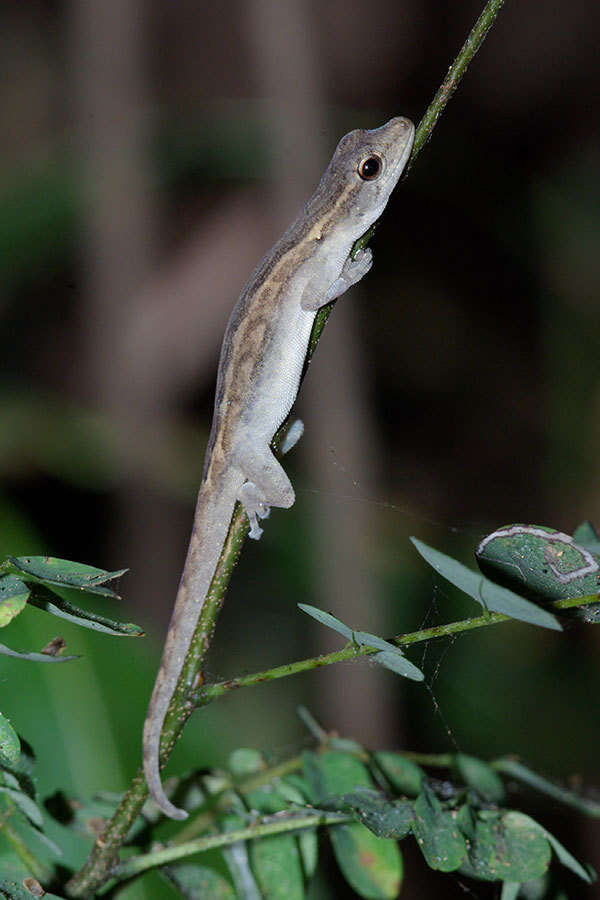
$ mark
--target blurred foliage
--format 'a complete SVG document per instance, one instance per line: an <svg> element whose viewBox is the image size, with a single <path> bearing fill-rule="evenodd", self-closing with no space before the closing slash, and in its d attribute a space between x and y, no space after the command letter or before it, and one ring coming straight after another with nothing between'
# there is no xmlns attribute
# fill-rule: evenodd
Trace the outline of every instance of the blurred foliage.
<svg viewBox="0 0 600 900"><path fill-rule="evenodd" d="M369 397L385 454L375 498L356 489L364 473L348 472L347 493L378 516L377 542L366 551L391 634L468 614L469 601L416 561L405 542L410 532L464 560L493 522L551 521L569 533L586 514L600 521L598 401L600 324L598 312L600 185L595 110L598 81L598 21L592 5L563 0L549 8L506 3L506 17L418 163L375 240L377 261L361 316ZM85 183L74 103L80 76L64 56L69 17L60 5L8 3L2 15L4 60L9 67L0 99L7 122L0 161L0 308L3 318L3 381L0 399L0 555L64 554L116 568L126 562L115 548L121 493L136 477L155 504L152 519L158 523L166 507L182 553L210 417L209 385L193 385L184 404L178 397L168 421L154 417L128 458L119 453L119 426L97 404L84 377L88 337L83 320L87 292ZM599 674L597 636L574 626L561 636L509 624L498 638L491 628L429 648L415 662L425 671L430 700L388 675L403 745L454 750L455 744L487 759L515 749L545 774L596 778L600 723L590 699ZM236 14L172 4L150 15L153 92L147 153L162 216L159 261L164 260L241 185L268 185L270 155L264 151L265 119ZM36 769L40 794L46 797L58 784L83 797L102 787L121 791L138 762L140 729L158 656L158 640L122 645L61 621L67 652L82 655L79 663L44 667L0 657L0 675L5 683L17 666L26 666L27 704L4 690L2 709L36 747L42 735L53 735L53 753L40 754ZM341 122L336 132L398 112L418 117L463 33L464 3L451 10L389 3L365 16L326 2L317 12L328 116ZM297 602L315 603L311 476L297 472L298 502L243 558L209 665L216 677L302 654L311 638L310 622L292 612ZM251 734L278 757L301 740L293 709L299 699L318 696L323 673L311 673L296 684L264 686L253 698L233 696L192 723L174 765L214 764ZM167 617L181 559L164 559L173 588L136 596L123 578L124 603L102 605L103 616L132 618L150 632L158 609ZM15 646L41 648L48 642L48 617L26 608L10 625ZM559 836L597 853L598 836L568 820L554 823ZM344 453L332 433L332 465L343 465ZM81 859L84 845L72 838L68 860ZM170 888L156 882L147 895L162 899ZM373 627L366 609L359 628Z"/></svg>

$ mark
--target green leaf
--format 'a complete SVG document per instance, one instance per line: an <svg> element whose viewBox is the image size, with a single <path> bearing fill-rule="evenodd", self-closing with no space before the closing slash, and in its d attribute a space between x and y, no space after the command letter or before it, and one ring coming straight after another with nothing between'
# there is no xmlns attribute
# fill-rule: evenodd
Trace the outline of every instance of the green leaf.
<svg viewBox="0 0 600 900"><path fill-rule="evenodd" d="M514 882L506 881L503 882L501 896L500 900L517 900L518 895L520 887L521 886L519 882Z"/></svg>
<svg viewBox="0 0 600 900"><path fill-rule="evenodd" d="M594 870L589 871L575 859L569 851L549 832L540 824L521 812L511 811L504 815L503 819L506 826L515 829L528 829L535 830L546 839L551 846L562 865L571 870L583 880L591 884L597 879Z"/></svg>
<svg viewBox="0 0 600 900"><path fill-rule="evenodd" d="M590 817L600 818L600 803L589 798L581 796L573 791L564 788L548 780L516 760L509 758L502 758L494 761L493 765L495 769L530 786L535 789L570 807L577 809Z"/></svg>
<svg viewBox="0 0 600 900"><path fill-rule="evenodd" d="M0 713L0 752L5 760L10 764L16 764L19 758L21 750L20 743L18 736L7 718Z"/></svg>
<svg viewBox="0 0 600 900"><path fill-rule="evenodd" d="M410 797L415 797L421 792L423 780L425 773L417 764L398 753L379 751L374 754L373 759L383 773L390 784L397 793L406 795Z"/></svg>
<svg viewBox="0 0 600 900"><path fill-rule="evenodd" d="M447 872L456 870L466 857L467 850L464 838L451 813L444 810L440 802L424 782L424 789L415 802L414 809L413 832L418 845L427 863L432 869Z"/></svg>
<svg viewBox="0 0 600 900"><path fill-rule="evenodd" d="M145 634L140 627L132 623L124 623L106 618L95 613L81 609L43 587L39 586L33 590L29 601L31 605L74 624L114 636L140 637Z"/></svg>
<svg viewBox="0 0 600 900"><path fill-rule="evenodd" d="M20 659L37 662L52 663L59 663L74 660L80 658L77 656L54 656L42 653L25 651L16 651L0 643L0 654Z"/></svg>
<svg viewBox="0 0 600 900"><path fill-rule="evenodd" d="M118 578L127 572L127 569L110 572L87 565L66 560L43 556L8 557L13 566L20 572L28 575L30 580L36 583L54 585L61 587L74 589L117 599L117 594L109 588L103 586L105 582Z"/></svg>
<svg viewBox="0 0 600 900"><path fill-rule="evenodd" d="M360 647L365 646L382 651L371 656L371 660L395 673L416 681L424 681L424 675L413 663L408 660L397 646L375 635L361 631L352 631L352 640Z"/></svg>
<svg viewBox="0 0 600 900"><path fill-rule="evenodd" d="M526 595L547 600L557 600L598 594L598 561L587 547L578 543L569 535L546 526L514 524L496 530L484 538L474 552L481 570L496 582Z"/></svg>
<svg viewBox="0 0 600 900"><path fill-rule="evenodd" d="M411 540L417 550L423 557L439 574L478 602L486 609L498 612L518 620L555 630L563 630L554 616L529 601L461 564L456 560L432 548L413 537Z"/></svg>
<svg viewBox="0 0 600 900"><path fill-rule="evenodd" d="M352 631L352 641L360 647L364 646L385 651L386 650L400 652L397 646L375 635L362 631Z"/></svg>
<svg viewBox="0 0 600 900"><path fill-rule="evenodd" d="M301 843L298 838L304 837L302 831L298 837L290 833L266 837L252 842L249 847L249 857L256 880L265 900L279 900L287 897L300 899L304 897L304 874L307 869L312 872L316 864L316 831L308 831L309 839ZM280 791L264 787L248 792L244 799L249 809L265 815L274 814L288 808L289 804L288 798ZM303 797L288 784L284 789L293 792L303 806Z"/></svg>
<svg viewBox="0 0 600 900"><path fill-rule="evenodd" d="M400 853L395 842L385 838L376 838L374 834L357 822L347 825L332 826L329 830L336 859L347 881L361 897L385 900L397 896L402 878L402 865ZM319 755L310 752L303 754L303 769L315 801L352 792L359 787L372 788L372 781L366 766L352 754L339 751L329 751Z"/></svg>
<svg viewBox="0 0 600 900"><path fill-rule="evenodd" d="M304 877L298 844L294 835L289 833L266 837L251 842L249 849L250 862L258 885L265 900L304 900Z"/></svg>
<svg viewBox="0 0 600 900"><path fill-rule="evenodd" d="M43 827L43 819L42 814L36 803L22 791L0 785L0 795L4 795L8 797L30 822L38 828Z"/></svg>
<svg viewBox="0 0 600 900"><path fill-rule="evenodd" d="M549 896L549 886L550 880L549 873L546 874L540 878L521 884L520 889L520 897L524 900L548 900ZM567 900L566 895L561 891L552 896L552 900Z"/></svg>
<svg viewBox="0 0 600 900"><path fill-rule="evenodd" d="M549 844L538 830L523 822L513 822L501 813L494 813L485 817L479 816L476 822L474 835L469 840L468 860L461 868L462 872L484 880L492 881L525 882L541 877L547 870L551 856Z"/></svg>
<svg viewBox="0 0 600 900"><path fill-rule="evenodd" d="M4 872L0 877L0 897L8 898L8 900L34 900L35 894L26 888L23 883L23 879L19 879L19 881L8 879L4 877ZM62 900L64 899L53 893L45 892L37 896L43 896L44 900Z"/></svg>
<svg viewBox="0 0 600 900"><path fill-rule="evenodd" d="M403 875L402 860L396 841L378 837L362 825L357 823L332 826L328 828L336 860L344 876L354 891L367 900L392 900L398 896Z"/></svg>
<svg viewBox="0 0 600 900"><path fill-rule="evenodd" d="M596 530L590 521L585 521L574 531L573 538L576 543L584 547L595 555L600 555L600 539Z"/></svg>
<svg viewBox="0 0 600 900"><path fill-rule="evenodd" d="M331 614L310 605L304 604L297 604L300 609L321 623L341 634L348 640L352 640L353 633L351 629Z"/></svg>
<svg viewBox="0 0 600 900"><path fill-rule="evenodd" d="M373 788L373 784L369 773L366 767L361 761L351 754L338 751L329 751L319 755L308 751L303 754L303 768L306 779L310 786L313 801L317 803L331 796L338 796L352 791L359 787Z"/></svg>
<svg viewBox="0 0 600 900"><path fill-rule="evenodd" d="M406 800L391 801L374 791L364 788L344 795L338 799L336 804L337 808L351 811L359 822L363 824L378 837L391 838L401 840L408 834L411 828L413 815L413 802Z"/></svg>
<svg viewBox="0 0 600 900"><path fill-rule="evenodd" d="M318 837L316 829L302 829L296 836L298 843L305 880L309 881L314 874L318 860ZM302 777L291 774L277 782L277 793L284 800L291 804L303 807L309 796L308 786Z"/></svg>
<svg viewBox="0 0 600 900"><path fill-rule="evenodd" d="M301 799L297 802L301 803L312 800L312 794L308 782L302 775L295 773L291 773L283 778L278 786L281 793L288 799L292 799L287 793L287 788L291 788Z"/></svg>
<svg viewBox="0 0 600 900"><path fill-rule="evenodd" d="M286 798L276 790L265 787L261 787L246 793L244 797L246 806L252 811L255 811L263 815L267 815L282 811L288 808L288 802Z"/></svg>
<svg viewBox="0 0 600 900"><path fill-rule="evenodd" d="M241 778L255 774L265 769L266 767L264 759L261 753L255 749L247 748L237 748L230 754L228 762L228 768L236 778Z"/></svg>
<svg viewBox="0 0 600 900"><path fill-rule="evenodd" d="M424 674L395 647L394 651L380 651L369 658L374 662L395 673L415 681L424 681Z"/></svg>
<svg viewBox="0 0 600 900"><path fill-rule="evenodd" d="M195 863L184 863L165 867L159 870L164 879L175 888L185 900L234 900L236 895L230 883L215 871L205 866Z"/></svg>
<svg viewBox="0 0 600 900"><path fill-rule="evenodd" d="M0 576L0 627L4 627L24 609L30 594L30 590L20 579L13 575Z"/></svg>
<svg viewBox="0 0 600 900"><path fill-rule="evenodd" d="M247 842L238 842L222 849L222 853L232 878L237 896L246 900L263 900L258 889L248 858ZM223 831L227 832L245 827L247 823L247 819L235 813L229 813L219 817L219 822ZM241 800L231 791L228 796L230 796L234 805L244 808Z"/></svg>
<svg viewBox="0 0 600 900"><path fill-rule="evenodd" d="M316 870L318 859L319 845L317 829L304 829L297 835L298 844L305 880L310 881Z"/></svg>
<svg viewBox="0 0 600 900"><path fill-rule="evenodd" d="M505 792L503 781L489 764L475 757L460 753L454 755L454 765L458 774L465 784L474 789L487 801L499 804L504 800Z"/></svg>

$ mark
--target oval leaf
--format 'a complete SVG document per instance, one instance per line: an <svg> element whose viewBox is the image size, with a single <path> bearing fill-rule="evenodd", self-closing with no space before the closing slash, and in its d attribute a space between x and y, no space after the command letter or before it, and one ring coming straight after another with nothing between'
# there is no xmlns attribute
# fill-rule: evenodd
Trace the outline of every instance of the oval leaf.
<svg viewBox="0 0 600 900"><path fill-rule="evenodd" d="M109 588L103 587L104 583L121 576L127 571L126 569L110 572L83 564L57 558L42 556L18 557L20 558L9 557L10 561L19 571L28 575L36 582L79 590L114 598L119 596Z"/></svg>
<svg viewBox="0 0 600 900"><path fill-rule="evenodd" d="M593 883L596 879L595 873L590 874L554 836L550 833L541 825L525 814L514 811L510 811L504 815L503 820L506 827L517 830L534 830L548 842L556 854L561 864L568 868L588 883Z"/></svg>
<svg viewBox="0 0 600 900"><path fill-rule="evenodd" d="M205 900L209 898L213 900L235 900L236 895L231 884L215 871L205 866L194 863L185 863L170 866L160 869L161 874L169 884L175 887L184 900Z"/></svg>
<svg viewBox="0 0 600 900"><path fill-rule="evenodd" d="M10 764L16 763L19 759L21 750L18 736L7 718L0 713L0 752L6 761Z"/></svg>
<svg viewBox="0 0 600 900"><path fill-rule="evenodd" d="M370 658L378 664L397 674L415 681L424 681L424 674L415 665L406 658L397 647L392 651L387 650L373 654Z"/></svg>
<svg viewBox="0 0 600 900"><path fill-rule="evenodd" d="M346 825L337 825L328 829L337 862L344 876L352 888L362 897L371 900L392 900L398 896L403 875L402 859L396 842L389 839L379 838L361 824L354 823Z"/></svg>
<svg viewBox="0 0 600 900"><path fill-rule="evenodd" d="M304 877L298 844L293 834L282 834L266 837L252 842L249 849L250 861L257 883L265 900L304 900Z"/></svg>
<svg viewBox="0 0 600 900"><path fill-rule="evenodd" d="M304 604L297 604L300 609L321 623L343 635L348 640L352 640L353 633L351 629L331 614L310 605Z"/></svg>
<svg viewBox="0 0 600 900"><path fill-rule="evenodd" d="M21 875L16 881L10 878L11 873L2 871L0 874L0 897L10 900L34 900L35 896L24 884L25 879ZM64 900L56 894L43 891L45 892L37 896L43 896L44 900ZM34 883L29 883L32 887Z"/></svg>
<svg viewBox="0 0 600 900"><path fill-rule="evenodd" d="M545 526L515 524L498 529L483 539L476 550L475 555L480 568L496 581L527 595L548 600L558 600L598 593L599 562L588 548L577 543L572 536Z"/></svg>
<svg viewBox="0 0 600 900"><path fill-rule="evenodd" d="M0 627L4 627L25 608L30 592L29 588L18 578L14 575L0 576Z"/></svg>
<svg viewBox="0 0 600 900"><path fill-rule="evenodd" d="M53 663L60 663L80 658L77 656L55 656L36 652L20 651L16 651L0 643L0 654L20 659L38 662Z"/></svg>
<svg viewBox="0 0 600 900"><path fill-rule="evenodd" d="M456 560L412 537L411 540L417 550L423 557L439 574L478 602L486 609L504 614L512 618L554 630L563 630L554 616L520 596L488 579L484 576L468 568Z"/></svg>
<svg viewBox="0 0 600 900"><path fill-rule="evenodd" d="M30 604L44 611L77 625L114 636L140 637L144 635L143 629L132 623L123 623L80 608L46 589L40 585L33 590L29 600Z"/></svg>
<svg viewBox="0 0 600 900"><path fill-rule="evenodd" d="M237 748L229 755L228 767L232 774L238 778L249 776L267 768L262 754L258 751L251 748Z"/></svg>
<svg viewBox="0 0 600 900"><path fill-rule="evenodd" d="M379 751L374 754L374 760L394 790L398 793L412 797L416 797L421 791L425 773L417 764L398 753Z"/></svg>
<svg viewBox="0 0 600 900"><path fill-rule="evenodd" d="M375 635L361 631L354 631L352 635L353 641L359 646L365 646L382 651L371 656L372 660L393 672L417 681L424 681L424 675L414 664L405 658L402 651L395 645Z"/></svg>
<svg viewBox="0 0 600 900"><path fill-rule="evenodd" d="M460 866L467 854L467 850L464 838L458 827L451 813L444 810L440 802L424 783L424 791L416 800L414 809L413 832L420 850L430 868L445 872L454 871Z"/></svg>
<svg viewBox="0 0 600 900"><path fill-rule="evenodd" d="M467 754L457 753L454 757L454 765L458 774L465 784L474 789L487 801L499 804L504 800L505 795L504 784L498 774L485 762Z"/></svg>
<svg viewBox="0 0 600 900"><path fill-rule="evenodd" d="M351 754L338 751L329 751L319 755L309 752L303 753L303 767L305 776L310 786L313 799L316 804L329 797L336 797L353 791L358 787L372 788L373 784L369 773L366 767L361 761Z"/></svg>
<svg viewBox="0 0 600 900"><path fill-rule="evenodd" d="M33 800L20 790L13 789L0 785L0 794L3 794L10 798L13 802L31 823L39 828L43 827L43 818L40 810Z"/></svg>
<svg viewBox="0 0 600 900"><path fill-rule="evenodd" d="M478 819L475 825L475 835L469 840L468 862L460 870L483 880L493 881L524 882L540 878L547 870L551 856L549 844L538 830L523 822L510 822L501 813Z"/></svg>
<svg viewBox="0 0 600 900"><path fill-rule="evenodd" d="M394 841L377 837L362 825L354 823L347 825L333 826L329 830L336 859L347 881L362 898L392 898L397 896L402 878L402 860L397 846ZM311 787L311 792L316 802L352 792L357 788L372 788L372 781L366 766L352 754L339 751L329 751L319 755L310 752L303 754L304 774Z"/></svg>
<svg viewBox="0 0 600 900"><path fill-rule="evenodd" d="M363 824L378 837L393 838L397 840L403 839L411 829L413 813L413 802L406 800L391 801L374 791L366 789L360 789L354 792L343 795L341 800L344 809L350 809L358 821Z"/></svg>

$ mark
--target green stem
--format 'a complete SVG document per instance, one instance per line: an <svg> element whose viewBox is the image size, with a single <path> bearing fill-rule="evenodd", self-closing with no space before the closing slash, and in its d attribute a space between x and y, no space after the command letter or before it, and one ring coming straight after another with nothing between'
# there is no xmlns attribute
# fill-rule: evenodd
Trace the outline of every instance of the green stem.
<svg viewBox="0 0 600 900"><path fill-rule="evenodd" d="M223 601L225 590L240 552L247 529L247 521L240 507L236 507L229 532L202 611L196 631L166 717L160 744L161 765L166 762L176 740L194 708L189 699L193 688L197 687L198 674L204 654L209 646L217 614ZM83 866L67 884L66 889L69 897L83 897L91 895L107 879L116 854L123 843L131 826L139 814L149 792L143 774L143 770L139 768L103 833L97 840Z"/></svg>
<svg viewBox="0 0 600 900"><path fill-rule="evenodd" d="M377 649L364 646L358 647L350 641L345 647L337 651L264 670L202 687L198 692L198 703L205 705L222 696L236 689L254 686L304 672L378 653ZM389 641L399 646L406 646L467 631L516 620L501 613L486 613L481 616L448 623L390 638ZM596 595L588 597L574 598L552 602L549 607L557 610L583 606L599 602Z"/></svg>
<svg viewBox="0 0 600 900"><path fill-rule="evenodd" d="M0 831L4 836L24 865L29 870L29 874L42 884L49 884L51 877L50 871L41 863L37 859L32 853L29 848L19 835L13 828L5 817L0 826Z"/></svg>
<svg viewBox="0 0 600 900"><path fill-rule="evenodd" d="M159 866L165 865L194 854L230 845L242 841L257 839L288 832L303 830L323 825L331 825L347 823L353 821L351 815L320 812L307 815L301 814L285 818L281 817L274 821L272 817L266 820L259 820L245 828L201 838L176 846L172 846L130 859L122 863L112 874L121 880Z"/></svg>
<svg viewBox="0 0 600 900"><path fill-rule="evenodd" d="M265 769L237 784L233 778L225 779L223 785L219 791L207 799L206 804L208 808L194 815L189 822L184 825L173 839L172 844L177 845L190 840L203 832L214 823L215 817L214 808L227 791L233 788L237 794L243 796L261 787L272 784L279 779L290 773L299 771L302 767L302 756L296 756L275 766Z"/></svg>
<svg viewBox="0 0 600 900"><path fill-rule="evenodd" d="M401 180L406 178L421 151L430 138L437 122L475 55L486 37L504 3L504 0L489 0L468 36L460 51L448 71L444 80L427 109L416 130L412 151ZM367 245L377 227L376 222L355 243L351 252L352 258Z"/></svg>
<svg viewBox="0 0 600 900"><path fill-rule="evenodd" d="M192 710L191 697L201 676L202 665L211 642L217 617L232 573L248 530L247 519L237 504L227 538L179 681L166 718L161 741L161 763L166 761ZM138 771L123 799L80 871L71 879L66 888L70 897L83 897L92 894L108 877L116 855L147 796L147 789L142 774ZM431 135L439 117L489 30L502 5L503 0L489 0L418 127L407 171ZM320 309L315 319L305 362L305 371L309 364L333 305ZM371 228L353 246L351 256L366 245L372 233ZM282 433L281 429L273 440L277 447ZM304 669L300 668L285 674L293 674ZM325 664L316 662L310 668Z"/></svg>
<svg viewBox="0 0 600 900"><path fill-rule="evenodd" d="M485 7L472 29L455 60L449 68L445 78L417 128L412 152L402 178L407 176L422 149L429 140L436 124L466 71L469 64L479 49L504 3L504 0L490 0Z"/></svg>

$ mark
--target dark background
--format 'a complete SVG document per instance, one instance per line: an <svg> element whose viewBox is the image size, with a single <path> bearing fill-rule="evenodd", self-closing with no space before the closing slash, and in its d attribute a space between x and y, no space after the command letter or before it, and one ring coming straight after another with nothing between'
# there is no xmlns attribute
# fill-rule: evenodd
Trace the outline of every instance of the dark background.
<svg viewBox="0 0 600 900"><path fill-rule="evenodd" d="M7 2L0 13L0 300L3 378L0 387L0 544L3 554L47 553L110 568L130 567L117 616L141 624L149 638L138 642L93 635L28 609L1 637L12 646L38 649L59 631L82 661L45 667L0 657L1 708L38 751L39 788L45 795L62 786L77 794L124 789L139 758L139 735L187 542L209 425L219 344L228 314L249 273L311 192L339 137L353 127L373 127L400 113L418 122L480 10L476 1L232 0L225 4L128 0ZM296 602L319 604L353 626L388 635L470 614L475 606L433 575L407 542L411 533L468 563L481 536L509 521L549 525L570 532L586 517L600 523L599 222L598 127L600 9L587 0L507 4L407 181L395 192L373 244L376 264L367 279L336 306L301 394L306 435L286 465L298 494L292 511L274 511L260 543L247 545L220 621L208 668L213 679L252 671L340 646L339 640L296 610ZM170 769L223 763L236 745L255 746L276 762L298 752L308 740L294 709L304 702L324 725L371 746L439 752L455 749L488 757L513 752L547 775L598 785L598 634L591 626L554 633L505 624L410 654L428 675L424 688L362 663L337 667L239 693L200 713L188 728ZM553 806L518 796L513 801L541 818L578 857L600 866L599 827ZM434 876L410 854L405 897L464 896L465 884ZM150 877L124 897L160 897L168 890ZM567 878L568 897L591 897L595 891ZM490 896L487 886L470 885L476 896Z"/></svg>

